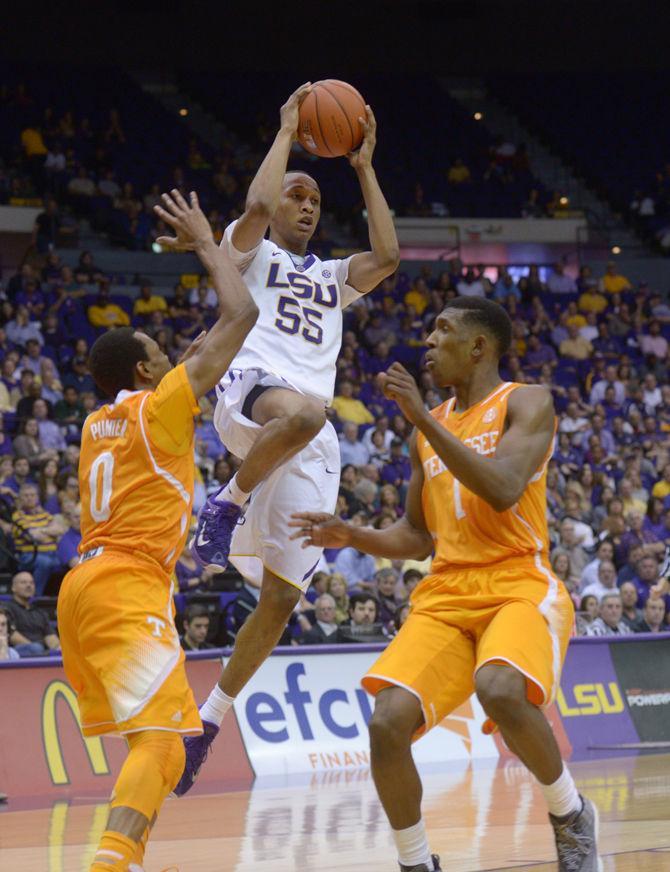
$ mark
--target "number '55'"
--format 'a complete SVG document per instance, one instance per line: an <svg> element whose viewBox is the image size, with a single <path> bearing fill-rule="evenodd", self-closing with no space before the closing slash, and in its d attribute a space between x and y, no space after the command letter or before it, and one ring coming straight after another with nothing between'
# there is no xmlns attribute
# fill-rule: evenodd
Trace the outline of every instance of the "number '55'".
<svg viewBox="0 0 670 872"><path fill-rule="evenodd" d="M278 302L278 316L275 321L275 325L284 332L290 335L301 334L304 339L314 344L322 344L323 330L319 323L322 318L322 312L311 308L304 307L294 298L286 296L281 296Z"/></svg>

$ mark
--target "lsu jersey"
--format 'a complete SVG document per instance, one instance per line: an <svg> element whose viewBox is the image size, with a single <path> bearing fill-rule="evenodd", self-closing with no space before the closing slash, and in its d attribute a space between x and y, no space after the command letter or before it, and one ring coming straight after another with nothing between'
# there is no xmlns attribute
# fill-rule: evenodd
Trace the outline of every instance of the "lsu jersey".
<svg viewBox="0 0 670 872"><path fill-rule="evenodd" d="M310 253L304 258L292 254L266 239L248 253L239 252L233 245L232 236L236 221L227 227L221 243L239 269L259 310L258 320L231 365L231 371L258 368L281 377L302 392L330 403L333 397L337 356L340 350L342 333L342 309L361 296L347 281L350 258L323 261Z"/></svg>
<svg viewBox="0 0 670 872"><path fill-rule="evenodd" d="M166 375L155 390L121 391L113 403L104 406L87 417L83 427L79 471L82 512L80 553L84 554L102 546L141 553L154 559L170 574L185 543L191 511L194 482L194 416L200 413L184 365L180 364Z"/></svg>
<svg viewBox="0 0 670 872"><path fill-rule="evenodd" d="M487 566L510 558L547 554L549 543L546 515L546 470L552 446L516 505L502 512L497 512L484 500L464 487L446 467L423 434L417 433L417 448L424 475L422 502L427 527L435 542L435 556L432 566L433 574L460 567ZM454 411L455 397L431 411L431 415L449 432L480 455L493 456L503 435L509 397L521 384L503 383L482 401L462 412Z"/></svg>

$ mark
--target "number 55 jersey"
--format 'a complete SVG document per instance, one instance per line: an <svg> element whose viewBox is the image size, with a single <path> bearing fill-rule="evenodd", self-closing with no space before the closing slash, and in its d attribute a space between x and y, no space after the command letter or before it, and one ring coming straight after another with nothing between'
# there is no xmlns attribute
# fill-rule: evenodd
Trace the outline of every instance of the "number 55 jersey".
<svg viewBox="0 0 670 872"><path fill-rule="evenodd" d="M301 392L322 399L327 405L332 401L337 359L341 344L342 328L342 309L361 296L347 281L350 258L322 261L310 252L304 257L289 253L265 238L251 251L244 253L233 247L232 236L236 222L226 228L222 244L242 274L260 313L257 321L231 365L232 370L260 369L280 376Z"/></svg>

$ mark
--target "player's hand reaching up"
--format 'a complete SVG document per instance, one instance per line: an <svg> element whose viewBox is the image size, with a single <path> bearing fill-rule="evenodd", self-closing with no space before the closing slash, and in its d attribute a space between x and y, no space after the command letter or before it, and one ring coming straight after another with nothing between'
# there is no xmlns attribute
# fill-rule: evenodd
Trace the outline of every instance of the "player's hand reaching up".
<svg viewBox="0 0 670 872"><path fill-rule="evenodd" d="M196 192L190 192L190 205L175 187L170 194L162 193L163 205L154 206L155 213L176 232L176 236L172 237L164 236L158 237L156 241L159 245L176 250L197 250L212 242L213 238L212 230L206 217L200 208Z"/></svg>
<svg viewBox="0 0 670 872"><path fill-rule="evenodd" d="M294 140L297 140L299 120L299 109L301 104L311 90L312 86L312 82L306 82L295 91L282 106L280 110L280 121L282 130L289 132Z"/></svg>
<svg viewBox="0 0 670 872"><path fill-rule="evenodd" d="M351 166L357 170L362 170L371 167L372 163L372 157L376 143L376 119L370 106L366 104L366 118L359 118L364 133L364 137L361 145L357 150L350 153L348 157Z"/></svg>
<svg viewBox="0 0 670 872"><path fill-rule="evenodd" d="M414 378L410 374L401 364L396 362L392 364L388 371L384 374L379 373L384 395L397 403L405 417L415 426L419 426L421 421L428 413Z"/></svg>
<svg viewBox="0 0 670 872"><path fill-rule="evenodd" d="M348 546L350 542L350 525L334 515L324 513L300 512L292 514L289 526L297 528L297 532L290 536L290 540L303 539L302 548L306 548L311 545L316 547L339 548Z"/></svg>

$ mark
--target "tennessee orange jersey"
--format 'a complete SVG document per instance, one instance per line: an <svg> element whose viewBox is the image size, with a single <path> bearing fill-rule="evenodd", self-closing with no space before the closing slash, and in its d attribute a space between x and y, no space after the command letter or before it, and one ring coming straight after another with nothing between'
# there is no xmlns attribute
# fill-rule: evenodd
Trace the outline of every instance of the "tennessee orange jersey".
<svg viewBox="0 0 670 872"><path fill-rule="evenodd" d="M83 427L79 473L82 509L80 554L101 546L114 547L151 556L170 574L186 540L192 506L194 479L194 417L199 411L184 365L179 365L163 378L155 391L121 391L114 401L88 416Z"/></svg>
<svg viewBox="0 0 670 872"><path fill-rule="evenodd" d="M424 474L422 501L426 524L436 543L436 552L432 567L434 573L462 566L486 566L513 557L546 553L548 549L548 534L546 518L546 466L552 451L551 447L539 469L531 479L518 503L507 511L497 512L486 502L463 486L446 467L423 434L417 433L417 448ZM455 397L431 411L432 416L448 431L479 454L493 456L503 434L509 396L520 384L504 382L482 401L461 413L454 411Z"/></svg>

